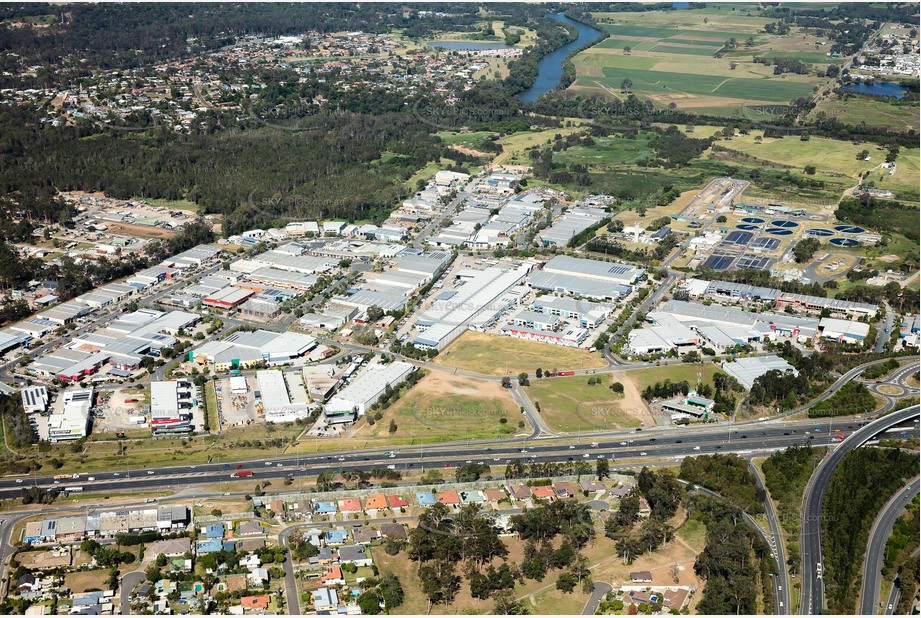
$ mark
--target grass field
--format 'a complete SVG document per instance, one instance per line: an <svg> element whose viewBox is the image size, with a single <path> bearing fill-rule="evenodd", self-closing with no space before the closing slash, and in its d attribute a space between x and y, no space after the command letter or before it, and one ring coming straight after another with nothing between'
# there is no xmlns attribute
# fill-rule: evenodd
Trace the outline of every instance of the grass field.
<svg viewBox="0 0 921 618"><path fill-rule="evenodd" d="M45 446L40 450L37 445L22 451L25 458L41 463L44 471L51 470L50 459L57 458L64 463L55 473L63 473L111 470L119 470L124 474L129 473L133 476L146 469L155 467L214 462L225 462L264 457L268 453L280 453L283 449L268 447L264 441L281 438L292 440L302 432L303 427L295 424L274 426L259 423L248 426L231 428L218 435L200 437L164 439L150 439L148 431L144 432L144 438L134 440L98 439L91 437L82 450L73 451L73 444L57 444Z"/></svg>
<svg viewBox="0 0 921 618"><path fill-rule="evenodd" d="M625 372L626 377L633 381L640 393L648 386L653 385L657 382L662 382L667 379L674 383L688 381L692 389L696 386L699 372L702 384L712 384L713 377L720 369L710 362L705 364L685 364L654 367L632 370Z"/></svg>
<svg viewBox="0 0 921 618"><path fill-rule="evenodd" d="M198 206L192 202L185 200L173 200L153 198L132 198L133 201L137 201L146 202L154 206L162 207L173 210L181 210L196 213L198 212Z"/></svg>
<svg viewBox="0 0 921 618"><path fill-rule="evenodd" d="M385 412L383 418L372 426L365 424L357 431L353 439L385 441L391 443L396 440L407 443L429 443L456 440L502 437L528 431L527 425L522 429L518 423L525 420L509 391L497 383L454 375L444 371L432 371ZM389 432L391 419L397 423L397 429L393 434Z"/></svg>
<svg viewBox="0 0 921 618"><path fill-rule="evenodd" d="M614 394L609 387L615 380L610 373L597 376L602 380L602 384L588 385L589 376L577 376L557 378L531 379L526 391L533 404L539 403L541 416L551 429L566 432L636 427L642 424L638 417L646 415L645 406L637 410L636 392L631 392L629 398L622 394Z"/></svg>
<svg viewBox="0 0 921 618"><path fill-rule="evenodd" d="M593 170L597 171L612 166L633 164L640 160L654 155L654 151L649 145L652 134L639 134L633 139L618 136L594 138L595 144L591 146L575 146L554 154L554 161L569 165L573 163L590 165Z"/></svg>
<svg viewBox="0 0 921 618"><path fill-rule="evenodd" d="M840 98L836 97L825 99L810 113L811 118L817 117L823 113L844 123L857 125L864 121L867 125L892 128L899 130L913 129L918 130L921 124L918 105L896 104L888 101L883 97L878 97L858 95L846 95Z"/></svg>
<svg viewBox="0 0 921 618"><path fill-rule="evenodd" d="M497 142L503 146L503 151L494 159L493 164L498 165L514 163L530 165L530 161L525 153L526 149L535 146L542 146L547 144L557 135L567 135L582 130L577 126L537 131L519 132L502 138Z"/></svg>
<svg viewBox="0 0 921 618"><path fill-rule="evenodd" d="M586 369L602 367L605 363L599 354L594 354L582 349L570 348L496 335L467 331L435 359L435 363L443 366L466 370L488 375L507 375L516 376L523 371L533 376L536 368L565 370Z"/></svg>
<svg viewBox="0 0 921 618"><path fill-rule="evenodd" d="M889 170L878 170L869 176L867 180L875 183L877 187L888 189L892 191L897 199L919 203L919 178L921 178L921 168L918 167L921 160L921 149L913 148L910 149L901 149L896 162L896 172L890 176Z"/></svg>
<svg viewBox="0 0 921 618"><path fill-rule="evenodd" d="M756 143L754 139L762 134L759 132L753 132L748 135L740 135L719 143L728 148L739 151L747 155L779 164L792 166L800 171L807 165L814 165L819 171L840 174L856 179L859 174L876 166L885 161L885 152L876 150L872 145L855 145L851 142L816 137L803 141L797 137L789 137L780 139L762 138L761 143ZM864 149L870 151L870 161L858 161L856 155Z"/></svg>

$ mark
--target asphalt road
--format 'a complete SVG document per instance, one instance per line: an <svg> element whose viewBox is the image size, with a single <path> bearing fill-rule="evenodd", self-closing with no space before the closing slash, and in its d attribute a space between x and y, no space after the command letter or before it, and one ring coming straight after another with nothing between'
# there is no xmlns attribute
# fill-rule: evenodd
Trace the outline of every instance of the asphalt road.
<svg viewBox="0 0 921 618"><path fill-rule="evenodd" d="M775 508L761 475L754 464L750 460L749 465L751 473L762 490L765 496L764 501L765 512L771 533L769 542L774 553L776 568L776 574L773 579L776 603L775 614L780 615L789 615L791 611L791 605L785 553L784 539Z"/></svg>
<svg viewBox="0 0 921 618"><path fill-rule="evenodd" d="M824 585L821 574L822 552L821 542L822 528L822 507L824 496L836 466L848 452L863 445L881 432L904 423L914 421L919 415L919 406L913 406L908 408L889 414L860 428L839 444L831 454L817 466L806 489L804 503L801 515L801 531L800 548L802 560L801 575L801 598L799 610L801 614L821 614L825 606Z"/></svg>
<svg viewBox="0 0 921 618"><path fill-rule="evenodd" d="M540 462L582 459L590 463L601 456L619 463L624 460L639 462L721 452L735 452L743 455L759 452L771 452L808 441L817 446L837 443L836 435L847 434L859 427L860 422L838 419L826 427L811 420L780 423L764 422L729 426L716 424L697 427L666 427L635 431L610 432L596 438L598 447L593 447L583 434L580 444L574 436L552 441L523 439L513 440L504 439L469 444L457 443L441 446L406 447L393 450L393 457L384 457L385 448L364 451L279 457L229 464L215 463L192 466L166 467L140 471L86 472L77 479L61 481L57 484L49 477L7 477L0 481L0 498L19 497L22 488L33 484L49 488L79 485L84 491L100 492L126 490L183 488L204 483L252 484L289 475L314 476L323 471L366 469L376 466L394 465L398 469L455 467L469 461L502 465L515 458ZM254 472L254 476L242 479L230 478L238 466Z"/></svg>
<svg viewBox="0 0 921 618"><path fill-rule="evenodd" d="M130 603L133 589L145 579L146 575L144 571L132 571L122 576L120 583L121 615L131 615Z"/></svg>
<svg viewBox="0 0 921 618"><path fill-rule="evenodd" d="M886 544L892 532L893 526L896 521L902 514L905 508L919 493L919 477L916 476L904 487L897 492L883 508L874 523L870 533L864 561L861 597L860 613L866 615L876 614L879 601L883 561Z"/></svg>
<svg viewBox="0 0 921 618"><path fill-rule="evenodd" d="M593 588L592 593L585 606L582 612L582 615L594 615L600 603L608 592L612 591L613 587L609 584L601 582L595 582Z"/></svg>

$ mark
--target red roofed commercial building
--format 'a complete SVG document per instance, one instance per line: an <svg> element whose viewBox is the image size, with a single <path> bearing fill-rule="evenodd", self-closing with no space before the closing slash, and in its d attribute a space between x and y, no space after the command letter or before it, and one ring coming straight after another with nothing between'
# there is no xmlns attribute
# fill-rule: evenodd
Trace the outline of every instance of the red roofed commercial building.
<svg viewBox="0 0 921 618"><path fill-rule="evenodd" d="M226 309L230 309L238 306L256 293L252 290L230 286L219 291L203 299L202 303L208 306Z"/></svg>

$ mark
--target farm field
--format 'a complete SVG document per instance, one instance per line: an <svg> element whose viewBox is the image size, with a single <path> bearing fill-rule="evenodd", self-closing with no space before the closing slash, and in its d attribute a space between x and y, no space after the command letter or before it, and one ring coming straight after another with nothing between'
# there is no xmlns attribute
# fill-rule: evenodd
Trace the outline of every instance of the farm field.
<svg viewBox="0 0 921 618"><path fill-rule="evenodd" d="M652 424L652 419L639 394L630 382L623 380L623 374L603 374L595 376L601 379L601 384L587 385L590 376L583 375L568 377L532 378L525 390L532 403L539 404L541 416L551 429L566 432L626 428ZM625 394L614 394L609 387L614 381L620 381L625 387Z"/></svg>
<svg viewBox="0 0 921 618"><path fill-rule="evenodd" d="M815 118L823 114L848 124L858 124L863 122L871 126L892 128L898 130L914 129L918 130L921 126L918 106L899 105L891 103L879 97L852 95L847 95L843 98L829 98L822 100L810 114L810 118Z"/></svg>
<svg viewBox="0 0 921 618"><path fill-rule="evenodd" d="M467 331L436 358L433 362L443 366L495 376L509 375L514 377L523 371L533 376L535 368L569 370L599 368L606 364L600 355L591 353L586 350L565 347L497 335Z"/></svg>
<svg viewBox="0 0 921 618"><path fill-rule="evenodd" d="M737 115L748 105L775 103L785 104L794 99L809 96L815 87L827 79L817 77L817 70L841 61L827 56L827 42L818 40L812 33L795 30L789 35L780 37L763 32L768 19L752 16L749 9L741 6L717 6L685 11L593 13L600 26L609 34L609 38L577 55L573 60L577 78L570 88L579 93L605 94L618 98L626 96L621 87L625 80L632 82L628 91L661 107L674 103L681 109L724 115ZM755 56L795 58L813 66L807 73L775 76L773 67L752 61Z"/></svg>

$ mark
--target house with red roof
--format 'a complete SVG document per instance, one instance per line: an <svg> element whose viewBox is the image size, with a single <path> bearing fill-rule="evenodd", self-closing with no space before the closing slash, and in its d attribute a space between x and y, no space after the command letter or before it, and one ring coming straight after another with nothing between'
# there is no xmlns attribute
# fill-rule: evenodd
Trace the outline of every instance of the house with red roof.
<svg viewBox="0 0 921 618"><path fill-rule="evenodd" d="M359 498L346 498L338 501L339 511L344 513L355 512L362 512L362 507L361 502Z"/></svg>
<svg viewBox="0 0 921 618"><path fill-rule="evenodd" d="M449 506L455 506L461 504L461 499L457 491L450 490L438 494L437 499L439 503Z"/></svg>
<svg viewBox="0 0 921 618"><path fill-rule="evenodd" d="M367 497L365 500L365 508L368 510L388 509L388 502L384 493L380 493Z"/></svg>
<svg viewBox="0 0 921 618"><path fill-rule="evenodd" d="M246 596L241 598L241 606L243 609L244 613L261 613L268 610L271 598L270 595L260 595L256 596Z"/></svg>
<svg viewBox="0 0 921 618"><path fill-rule="evenodd" d="M345 582L342 571L339 565L330 565L326 567L326 571L319 581L321 586L334 586L345 585Z"/></svg>
<svg viewBox="0 0 921 618"><path fill-rule="evenodd" d="M389 504L391 508L397 508L408 507L409 503L405 499L398 495L390 495L388 498Z"/></svg>
<svg viewBox="0 0 921 618"><path fill-rule="evenodd" d="M537 499L552 500L555 496L555 492L552 486L546 485L539 486L533 486L530 488L532 496Z"/></svg>

